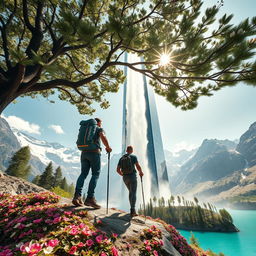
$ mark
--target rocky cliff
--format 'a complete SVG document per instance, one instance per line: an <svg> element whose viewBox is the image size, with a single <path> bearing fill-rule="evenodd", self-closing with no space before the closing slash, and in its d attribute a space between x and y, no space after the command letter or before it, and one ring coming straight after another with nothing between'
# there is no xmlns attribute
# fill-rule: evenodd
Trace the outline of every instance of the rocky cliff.
<svg viewBox="0 0 256 256"><path fill-rule="evenodd" d="M247 159L248 163L248 167L250 167L256 165L256 122L254 122L249 128L240 138L239 143L237 146L236 150L239 152Z"/></svg>

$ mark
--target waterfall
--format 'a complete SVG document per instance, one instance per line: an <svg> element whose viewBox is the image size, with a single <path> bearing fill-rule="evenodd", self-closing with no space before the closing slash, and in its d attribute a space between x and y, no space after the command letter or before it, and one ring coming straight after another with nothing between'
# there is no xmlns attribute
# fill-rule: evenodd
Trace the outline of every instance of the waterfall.
<svg viewBox="0 0 256 256"><path fill-rule="evenodd" d="M132 145L134 149L134 154L136 155L144 173L143 181L144 183L144 188L145 200L148 201L151 195L151 177L148 160L147 153L147 147L148 143L147 134L148 126L146 116L146 103L144 95L145 94L143 76L139 73L129 69L127 72L127 81L128 81L126 89L126 131L127 133L126 146ZM128 54L128 62L139 62L140 58L134 55ZM141 189L139 179L138 180L138 184L137 193L138 203L141 203Z"/></svg>

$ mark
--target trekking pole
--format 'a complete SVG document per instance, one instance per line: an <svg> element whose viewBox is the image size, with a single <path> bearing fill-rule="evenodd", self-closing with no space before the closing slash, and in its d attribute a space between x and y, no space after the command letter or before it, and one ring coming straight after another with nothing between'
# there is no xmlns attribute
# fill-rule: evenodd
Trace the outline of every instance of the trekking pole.
<svg viewBox="0 0 256 256"><path fill-rule="evenodd" d="M110 152L108 152L108 166L107 181L107 203L106 214L108 214L108 207L109 193L109 178L110 164Z"/></svg>
<svg viewBox="0 0 256 256"><path fill-rule="evenodd" d="M143 202L144 214L146 220L146 214L145 207L145 203L144 192L143 185L142 176L140 176L141 180L142 196L143 198Z"/></svg>

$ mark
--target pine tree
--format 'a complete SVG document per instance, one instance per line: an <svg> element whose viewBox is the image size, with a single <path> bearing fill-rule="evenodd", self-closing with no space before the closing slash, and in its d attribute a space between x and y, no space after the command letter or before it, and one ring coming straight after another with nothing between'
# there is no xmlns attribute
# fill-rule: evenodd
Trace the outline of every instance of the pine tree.
<svg viewBox="0 0 256 256"><path fill-rule="evenodd" d="M60 186L63 190L68 192L68 185L65 177L64 177L61 182Z"/></svg>
<svg viewBox="0 0 256 256"><path fill-rule="evenodd" d="M177 200L180 207L181 201L180 196L177 196Z"/></svg>
<svg viewBox="0 0 256 256"><path fill-rule="evenodd" d="M0 75L0 114L13 101L18 97L29 96L33 98L38 95L48 98L52 93L58 93L60 99L75 105L81 114L93 114L92 103L99 102L103 109L109 105L104 98L105 93L118 91L119 85L124 82L123 67L127 66L151 78L151 83L157 93L163 96L176 107L180 106L183 110L195 108L200 97L205 96L211 96L213 92L228 86L233 86L244 80L249 85L256 85L255 72L256 63L254 57L256 48L255 31L256 18L246 19L237 24L233 24L232 19L233 15L225 14L218 19L220 5L216 4L208 8L204 8L203 0L163 1L148 0L147 4L143 6L143 1L83 1L79 0L45 1L19 1L1 0L0 43L0 54L1 58ZM132 54L139 52L143 60L141 69L136 62L128 64L123 57L127 49ZM161 65L157 52L171 54L171 59L169 65ZM23 11L16 11L19 7Z"/></svg>
<svg viewBox="0 0 256 256"><path fill-rule="evenodd" d="M69 186L68 184L68 192L73 195L75 190L74 184L72 182Z"/></svg>
<svg viewBox="0 0 256 256"><path fill-rule="evenodd" d="M35 177L32 181L32 183L38 185L40 180L40 175L39 175L35 176Z"/></svg>
<svg viewBox="0 0 256 256"><path fill-rule="evenodd" d="M61 182L63 178L62 176L62 172L60 166L55 170L54 177L52 187L55 187L60 186Z"/></svg>
<svg viewBox="0 0 256 256"><path fill-rule="evenodd" d="M23 147L16 152L13 156L10 162L9 166L6 171L7 174L13 176L20 177L26 179L27 179L30 172L31 167L28 165L30 158L30 150L28 146L24 147Z"/></svg>
<svg viewBox="0 0 256 256"><path fill-rule="evenodd" d="M40 177L40 179L38 185L45 188L46 189L50 190L52 188L53 174L53 169L52 162L50 162L43 173Z"/></svg>

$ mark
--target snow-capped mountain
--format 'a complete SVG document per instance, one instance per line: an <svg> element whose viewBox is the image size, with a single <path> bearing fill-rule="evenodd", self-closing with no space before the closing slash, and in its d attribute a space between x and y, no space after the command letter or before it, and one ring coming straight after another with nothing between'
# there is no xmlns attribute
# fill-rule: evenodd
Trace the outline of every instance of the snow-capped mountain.
<svg viewBox="0 0 256 256"><path fill-rule="evenodd" d="M11 128L13 132L21 146L29 146L32 155L38 158L44 165L44 166L48 165L51 160L55 169L59 166L61 167L63 175L67 178L68 183L75 183L80 172L80 151L77 149L72 149L64 146L58 143L51 143L43 140L39 140L18 130L14 128ZM102 154L102 167L106 164L107 160L105 154ZM44 171L44 167L43 170L38 170L38 173L34 174L40 174Z"/></svg>
<svg viewBox="0 0 256 256"><path fill-rule="evenodd" d="M60 166L63 174L67 179L70 184L72 181L74 184L80 172L80 154L79 150L76 150L65 147L58 143L51 143L41 140L39 140L33 137L15 129L16 128L12 128L13 132L21 146L29 146L32 155L37 157L43 164L44 166L48 165L51 160L54 167ZM41 174L44 170L36 170L39 172L37 174Z"/></svg>

